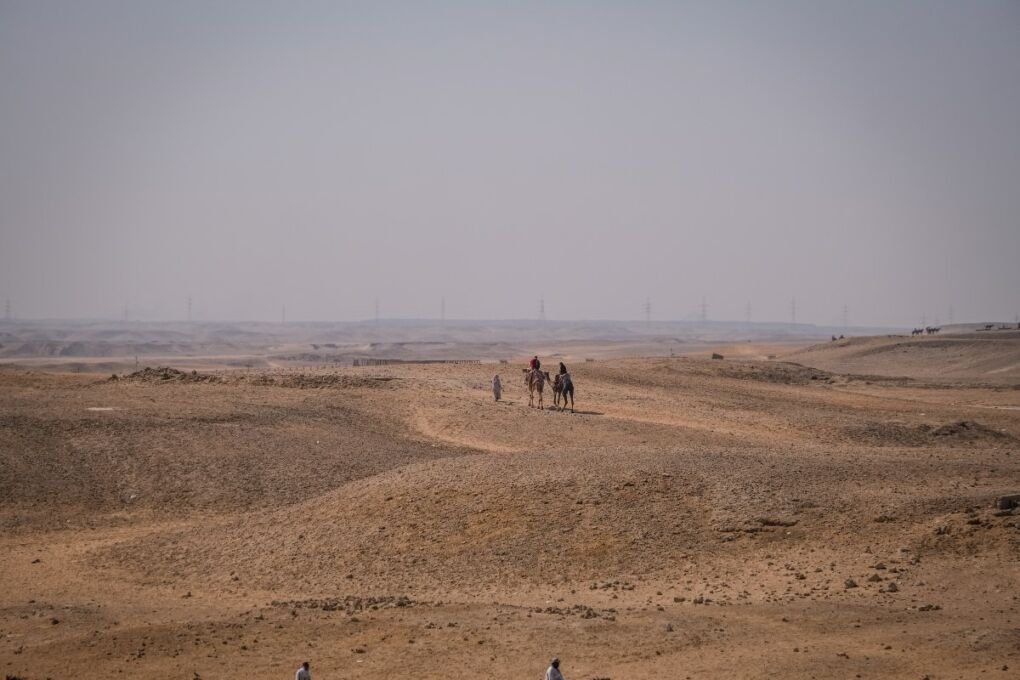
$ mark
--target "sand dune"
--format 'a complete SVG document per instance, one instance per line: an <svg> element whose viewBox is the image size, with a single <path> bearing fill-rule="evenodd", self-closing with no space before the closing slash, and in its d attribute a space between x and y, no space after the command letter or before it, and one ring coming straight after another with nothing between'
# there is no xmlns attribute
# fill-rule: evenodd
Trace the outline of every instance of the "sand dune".
<svg viewBox="0 0 1020 680"><path fill-rule="evenodd" d="M786 353L784 359L835 372L1006 384L1015 384L1020 378L1020 331L994 331L986 333L975 332L916 337L898 336L855 338L816 345Z"/></svg>

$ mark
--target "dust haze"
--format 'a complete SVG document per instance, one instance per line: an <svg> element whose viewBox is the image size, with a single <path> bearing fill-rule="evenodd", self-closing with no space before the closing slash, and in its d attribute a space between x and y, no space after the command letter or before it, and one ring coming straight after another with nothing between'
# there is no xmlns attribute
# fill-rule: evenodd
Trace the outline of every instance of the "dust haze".
<svg viewBox="0 0 1020 680"><path fill-rule="evenodd" d="M796 320L838 324L846 305L851 324L905 326L928 322L1012 320L1017 311L1020 194L1020 85L1020 10L1012 2L772 3L768 6L683 3L300 3L6 2L0 5L0 291L18 318L185 319L190 296L194 320L280 320L342 321L385 318L439 318L480 319L535 319L542 299L551 319L641 319L646 301L659 321L699 318L703 297L712 319L774 321Z"/></svg>

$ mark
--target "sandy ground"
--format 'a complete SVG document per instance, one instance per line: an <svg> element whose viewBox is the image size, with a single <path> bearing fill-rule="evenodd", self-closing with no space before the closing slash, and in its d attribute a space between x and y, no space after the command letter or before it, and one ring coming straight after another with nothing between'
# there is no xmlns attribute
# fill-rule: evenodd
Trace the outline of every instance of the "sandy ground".
<svg viewBox="0 0 1020 680"><path fill-rule="evenodd" d="M889 376L908 376L948 381L977 383L1020 384L1020 330L996 330L988 332L942 333L932 336L909 337L889 336L853 338L799 348L792 351L779 351L784 359L832 371Z"/></svg>
<svg viewBox="0 0 1020 680"><path fill-rule="evenodd" d="M551 655L560 655L566 678L1016 678L1020 670L1020 510L999 511L994 499L1020 492L1020 382L1009 367L1011 349L967 347L940 376L925 351L908 344L899 373L883 351L869 364L833 344L800 350L796 363L763 360L771 347L728 346L724 362L695 356L572 363L578 412L531 409L517 365L413 365L282 372L206 373L124 379L9 369L0 372L0 666L6 675L22 678L287 678L308 658L315 678L540 678ZM494 403L488 382L497 369L504 375L504 402Z"/></svg>

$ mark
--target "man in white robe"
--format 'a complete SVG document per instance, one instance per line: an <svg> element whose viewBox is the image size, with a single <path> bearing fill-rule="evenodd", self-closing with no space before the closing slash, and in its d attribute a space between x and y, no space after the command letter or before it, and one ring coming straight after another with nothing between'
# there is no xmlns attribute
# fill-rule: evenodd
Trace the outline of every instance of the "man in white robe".
<svg viewBox="0 0 1020 680"><path fill-rule="evenodd" d="M555 656L551 661L551 663L545 674L545 680L565 680L562 674L559 670L560 660Z"/></svg>

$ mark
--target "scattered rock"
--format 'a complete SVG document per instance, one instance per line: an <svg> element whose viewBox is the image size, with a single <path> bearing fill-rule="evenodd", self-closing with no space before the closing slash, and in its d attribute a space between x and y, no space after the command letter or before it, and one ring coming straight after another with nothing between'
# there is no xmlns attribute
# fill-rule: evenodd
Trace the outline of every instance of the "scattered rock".
<svg viewBox="0 0 1020 680"><path fill-rule="evenodd" d="M271 601L271 607L292 608L292 615L296 616L298 608L317 609L323 611L344 611L350 615L360 611L414 606L415 602L406 596L386 596L364 597L350 595L343 598L310 599L299 601Z"/></svg>
<svg viewBox="0 0 1020 680"><path fill-rule="evenodd" d="M1009 495L1000 496L996 501L995 506L998 510L1012 510L1013 508L1020 507L1020 494L1013 494Z"/></svg>
<svg viewBox="0 0 1020 680"><path fill-rule="evenodd" d="M202 383L223 383L223 378L215 375L199 374L196 370L189 373L170 367L160 367L154 368L147 367L127 375L124 379L136 382L158 383L171 382Z"/></svg>
<svg viewBox="0 0 1020 680"><path fill-rule="evenodd" d="M1014 438L1007 434L973 421L963 420L944 425L931 431L932 437L969 441L982 439L1005 440L1010 440Z"/></svg>
<svg viewBox="0 0 1020 680"><path fill-rule="evenodd" d="M569 607L562 608L549 606L544 608L538 607L532 608L532 613L541 614L550 614L564 616L577 616L583 619L605 618L607 620L615 620L615 615L618 611L614 609L599 610L580 604Z"/></svg>
<svg viewBox="0 0 1020 680"><path fill-rule="evenodd" d="M769 526L790 527L797 524L798 520L794 519L772 518L766 517L762 517L757 519L758 522L764 526Z"/></svg>
<svg viewBox="0 0 1020 680"><path fill-rule="evenodd" d="M931 445L931 427L927 425L910 425L893 422L882 422L874 421L850 426L844 429L845 433L852 439L874 445L883 446L890 445L913 446L920 446Z"/></svg>

